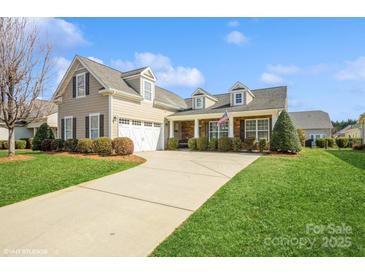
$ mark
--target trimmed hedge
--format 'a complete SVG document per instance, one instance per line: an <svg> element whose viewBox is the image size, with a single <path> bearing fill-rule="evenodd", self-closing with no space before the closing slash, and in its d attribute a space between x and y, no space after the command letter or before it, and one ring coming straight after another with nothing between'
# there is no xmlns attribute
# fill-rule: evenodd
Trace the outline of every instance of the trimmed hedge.
<svg viewBox="0 0 365 274"><path fill-rule="evenodd" d="M108 155L112 154L112 142L111 138L107 137L101 137L93 140L93 152L97 153L101 155Z"/></svg>
<svg viewBox="0 0 365 274"><path fill-rule="evenodd" d="M336 139L336 143L339 148L344 148L348 147L349 141L349 139L347 138L341 137Z"/></svg>
<svg viewBox="0 0 365 274"><path fill-rule="evenodd" d="M188 141L188 148L191 150L195 150L197 149L196 142L196 138L190 138Z"/></svg>
<svg viewBox="0 0 365 274"><path fill-rule="evenodd" d="M251 151L255 149L256 147L256 139L252 137L248 137L250 138L245 138L243 142L242 141L242 146L241 146L243 150Z"/></svg>
<svg viewBox="0 0 365 274"><path fill-rule="evenodd" d="M21 138L18 140L22 140L26 141L26 149L32 149L32 146L33 138Z"/></svg>
<svg viewBox="0 0 365 274"><path fill-rule="evenodd" d="M64 150L68 152L77 152L78 139L67 139L64 143Z"/></svg>
<svg viewBox="0 0 365 274"><path fill-rule="evenodd" d="M178 149L179 141L175 138L169 138L168 141L167 146L168 150L176 150Z"/></svg>
<svg viewBox="0 0 365 274"><path fill-rule="evenodd" d="M200 137L196 139L196 146L197 150L202 151L206 151L208 147L208 138L206 137Z"/></svg>
<svg viewBox="0 0 365 274"><path fill-rule="evenodd" d="M222 152L230 151L232 147L232 139L228 137L221 137L220 139L219 137L218 144L218 150Z"/></svg>
<svg viewBox="0 0 365 274"><path fill-rule="evenodd" d="M43 141L42 139L41 146L40 150L43 151L50 151L52 150L51 146L52 142L54 139L44 139Z"/></svg>
<svg viewBox="0 0 365 274"><path fill-rule="evenodd" d="M0 140L0 149L6 149L4 147L4 143L8 141L5 140Z"/></svg>
<svg viewBox="0 0 365 274"><path fill-rule="evenodd" d="M60 139L53 139L51 142L51 150L54 151L62 151L64 148L64 142L65 144L64 140Z"/></svg>
<svg viewBox="0 0 365 274"><path fill-rule="evenodd" d="M133 154L134 148L134 144L132 140L130 138L126 137L119 137L112 140L112 146L116 154L121 155L126 155Z"/></svg>
<svg viewBox="0 0 365 274"><path fill-rule="evenodd" d="M234 137L232 140L232 147L233 151L235 151L236 152L241 150L242 142L240 138L238 137Z"/></svg>
<svg viewBox="0 0 365 274"><path fill-rule="evenodd" d="M15 149L25 149L27 144L28 143L24 140L16 140L15 143Z"/></svg>
<svg viewBox="0 0 365 274"><path fill-rule="evenodd" d="M326 146L326 141L327 143L327 147L328 145L328 140L327 142L326 138L319 138L314 142L316 142L316 146L321 148L325 148Z"/></svg>
<svg viewBox="0 0 365 274"><path fill-rule="evenodd" d="M84 153L89 153L93 152L93 141L91 139L87 138L82 138L78 140L77 148L77 152Z"/></svg>
<svg viewBox="0 0 365 274"><path fill-rule="evenodd" d="M48 125L47 123L43 123L39 128L36 134L33 139L32 145L32 149L35 150L41 150L41 145L43 140L48 139L54 139L54 135L51 129Z"/></svg>
<svg viewBox="0 0 365 274"><path fill-rule="evenodd" d="M208 146L208 150L212 151L216 151L218 146L218 140L215 138L213 138L209 141Z"/></svg>

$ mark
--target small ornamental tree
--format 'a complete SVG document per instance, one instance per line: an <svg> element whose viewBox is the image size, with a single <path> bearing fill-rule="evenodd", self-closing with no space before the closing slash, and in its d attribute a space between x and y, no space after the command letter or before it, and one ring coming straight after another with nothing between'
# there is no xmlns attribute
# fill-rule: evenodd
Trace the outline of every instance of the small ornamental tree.
<svg viewBox="0 0 365 274"><path fill-rule="evenodd" d="M54 135L51 129L48 125L47 123L43 123L39 128L35 135L33 139L32 148L34 150L41 150L41 145L43 140L48 139L54 139Z"/></svg>
<svg viewBox="0 0 365 274"><path fill-rule="evenodd" d="M297 129L297 133L300 141L301 146L304 147L305 145L305 140L306 138L305 133L303 129Z"/></svg>
<svg viewBox="0 0 365 274"><path fill-rule="evenodd" d="M301 146L297 132L287 112L284 109L280 114L276 123L275 124L272 134L271 145L270 147L272 151L287 152L296 153L301 150Z"/></svg>

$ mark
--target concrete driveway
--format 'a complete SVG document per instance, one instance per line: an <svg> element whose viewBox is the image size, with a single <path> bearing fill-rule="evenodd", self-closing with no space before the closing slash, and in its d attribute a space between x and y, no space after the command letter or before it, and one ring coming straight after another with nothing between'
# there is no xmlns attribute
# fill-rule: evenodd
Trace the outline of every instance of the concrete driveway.
<svg viewBox="0 0 365 274"><path fill-rule="evenodd" d="M252 154L219 153L172 151L138 153L148 161L135 168L52 193L0 208L0 253L4 256L146 256L190 215L235 174L260 156Z"/></svg>

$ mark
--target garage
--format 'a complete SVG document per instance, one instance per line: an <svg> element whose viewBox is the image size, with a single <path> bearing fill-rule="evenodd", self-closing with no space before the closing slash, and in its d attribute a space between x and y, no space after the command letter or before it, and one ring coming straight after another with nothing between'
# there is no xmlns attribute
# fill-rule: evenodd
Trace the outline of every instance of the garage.
<svg viewBox="0 0 365 274"><path fill-rule="evenodd" d="M137 120L125 119L121 118L123 119L119 119L119 123L118 134L119 137L129 137L134 143L134 151L150 151L159 150L163 149L163 133L162 124L154 122Z"/></svg>

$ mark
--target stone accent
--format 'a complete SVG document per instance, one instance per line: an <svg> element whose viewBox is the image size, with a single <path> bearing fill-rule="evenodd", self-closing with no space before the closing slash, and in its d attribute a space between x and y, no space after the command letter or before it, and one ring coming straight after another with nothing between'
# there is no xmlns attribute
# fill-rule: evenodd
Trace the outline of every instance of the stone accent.
<svg viewBox="0 0 365 274"><path fill-rule="evenodd" d="M194 121L182 121L181 124L181 139L188 139L194 137Z"/></svg>

